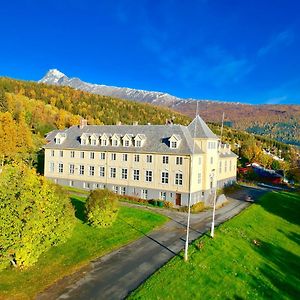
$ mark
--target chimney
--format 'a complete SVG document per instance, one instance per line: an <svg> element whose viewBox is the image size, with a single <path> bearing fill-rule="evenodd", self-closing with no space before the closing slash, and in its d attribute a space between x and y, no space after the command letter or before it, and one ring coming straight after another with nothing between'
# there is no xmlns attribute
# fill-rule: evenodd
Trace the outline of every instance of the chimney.
<svg viewBox="0 0 300 300"><path fill-rule="evenodd" d="M87 120L86 119L82 119L80 120L80 124L79 128L82 129L83 127L87 126Z"/></svg>
<svg viewBox="0 0 300 300"><path fill-rule="evenodd" d="M118 121L117 120L116 125L122 125L121 121Z"/></svg>
<svg viewBox="0 0 300 300"><path fill-rule="evenodd" d="M134 126L137 126L138 124L137 120L136 122L135 120L133 123Z"/></svg>
<svg viewBox="0 0 300 300"><path fill-rule="evenodd" d="M152 124L148 122L147 125L151 125Z"/></svg>

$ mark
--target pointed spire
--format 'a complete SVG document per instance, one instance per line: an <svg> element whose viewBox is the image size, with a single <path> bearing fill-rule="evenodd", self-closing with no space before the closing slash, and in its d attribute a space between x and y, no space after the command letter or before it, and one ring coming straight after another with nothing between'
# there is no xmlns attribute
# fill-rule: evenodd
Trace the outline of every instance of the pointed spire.
<svg viewBox="0 0 300 300"><path fill-rule="evenodd" d="M197 114L193 121L188 125L188 130L189 130L192 137L197 138L212 138L216 139L218 138L211 130L199 115Z"/></svg>

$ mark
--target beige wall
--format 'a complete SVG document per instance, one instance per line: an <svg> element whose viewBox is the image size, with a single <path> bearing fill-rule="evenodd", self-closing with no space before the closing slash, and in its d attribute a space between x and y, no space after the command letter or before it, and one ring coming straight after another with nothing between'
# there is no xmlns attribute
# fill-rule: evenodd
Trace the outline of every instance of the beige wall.
<svg viewBox="0 0 300 300"><path fill-rule="evenodd" d="M152 163L147 163L147 154L127 153L128 161L123 161L123 153L117 152L105 152L105 160L100 160L100 151L94 151L95 155L95 159L90 159L90 151L84 151L85 153L84 159L80 158L80 151L75 151L75 157L71 159L70 154L71 150L63 150L63 157L59 156L60 150L54 150L55 154L53 158L50 154L51 150L46 148L45 153L45 176L48 177L67 178L71 180L90 181L102 183L108 183L118 185L124 185L149 188L160 190L179 191L184 193L189 191L189 165L190 157L181 155L182 159L182 165L176 165L176 158L179 155L164 155L169 157L169 164L163 164L163 155L149 153L152 157ZM182 186L175 184L175 174L181 172L183 175L183 182ZM163 184L161 181L161 173L165 171L169 173L169 180L168 184ZM146 170L152 170L152 182L147 182L145 179ZM122 168L128 169L128 179L126 180L121 178L121 172ZM140 170L140 180L133 180L133 173L135 169ZM117 171L116 178L110 178L110 168L115 167ZM99 177L99 167L101 166L105 167L105 177ZM69 174L69 164L75 164L75 174ZM89 173L89 166L95 166L95 175L90 177ZM85 171L84 175L79 175L79 165L85 165ZM61 162L64 166L63 173L58 173L58 164ZM54 162L54 173L49 170L50 162ZM139 154L139 162L134 162L134 155ZM116 160L111 160L111 153L116 153Z"/></svg>

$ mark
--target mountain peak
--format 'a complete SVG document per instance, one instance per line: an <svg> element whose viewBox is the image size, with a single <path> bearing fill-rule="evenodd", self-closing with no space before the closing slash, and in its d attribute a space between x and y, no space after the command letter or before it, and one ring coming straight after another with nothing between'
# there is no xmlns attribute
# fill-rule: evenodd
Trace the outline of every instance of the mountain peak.
<svg viewBox="0 0 300 300"><path fill-rule="evenodd" d="M46 74L39 82L43 83L54 84L58 84L59 80L62 78L67 78L67 76L63 73L61 72L57 69L49 69L49 70Z"/></svg>

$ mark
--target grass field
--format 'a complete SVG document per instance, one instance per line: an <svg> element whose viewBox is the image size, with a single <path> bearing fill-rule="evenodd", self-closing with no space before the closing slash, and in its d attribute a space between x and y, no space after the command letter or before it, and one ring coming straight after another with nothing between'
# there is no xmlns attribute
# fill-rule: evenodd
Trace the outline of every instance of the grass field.
<svg viewBox="0 0 300 300"><path fill-rule="evenodd" d="M78 220L72 237L64 244L53 248L49 251L42 255L36 266L26 270L11 269L0 272L0 299L30 299L60 278L75 271L95 258L101 256L134 240L158 226L162 225L167 219L166 217L146 211L121 206L117 220L111 228L105 229L97 229L89 226L83 222L84 198L74 196L71 200L76 209L76 216ZM130 224L139 224L139 231L135 230Z"/></svg>
<svg viewBox="0 0 300 300"><path fill-rule="evenodd" d="M205 236L196 241L189 248L189 260L186 264L181 258L176 257L167 264L130 295L129 299L299 299L300 293L300 195L295 193L273 192L263 196L259 203L253 205L236 217L217 228L214 239Z"/></svg>

